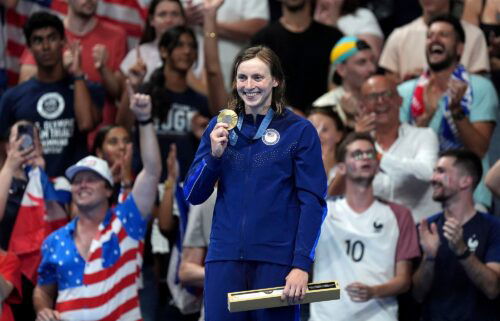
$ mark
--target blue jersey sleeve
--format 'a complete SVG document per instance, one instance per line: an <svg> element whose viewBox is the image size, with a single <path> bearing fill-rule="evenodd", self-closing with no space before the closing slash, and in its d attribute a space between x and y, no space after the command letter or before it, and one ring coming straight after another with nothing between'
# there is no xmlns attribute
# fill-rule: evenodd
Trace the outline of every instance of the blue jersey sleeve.
<svg viewBox="0 0 500 321"><path fill-rule="evenodd" d="M212 156L211 151L211 147L210 134L216 123L216 118L213 118L207 127L203 135L198 149L193 162L185 180L184 191L184 196L187 201L192 204L195 205L203 203L212 193L216 182L220 175L221 159L218 159Z"/></svg>
<svg viewBox="0 0 500 321"><path fill-rule="evenodd" d="M296 237L294 254L292 265L305 271L309 271L314 259L315 250L320 234L321 226L327 212L325 197L327 189L327 181L322 159L320 142L316 131L311 124L308 123L304 130L297 149L294 160L295 178L295 185L297 190L300 207L300 215L299 224Z"/></svg>

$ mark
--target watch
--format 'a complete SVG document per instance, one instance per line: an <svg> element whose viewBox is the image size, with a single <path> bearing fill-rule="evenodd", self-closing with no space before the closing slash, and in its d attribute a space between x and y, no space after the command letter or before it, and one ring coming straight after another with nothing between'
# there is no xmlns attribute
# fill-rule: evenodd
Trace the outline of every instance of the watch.
<svg viewBox="0 0 500 321"><path fill-rule="evenodd" d="M78 75L74 75L73 78L74 81L81 80L85 81L87 78L85 74L82 74Z"/></svg>
<svg viewBox="0 0 500 321"><path fill-rule="evenodd" d="M461 254L456 256L457 259L459 260L463 260L469 257L472 253L468 247L466 247L466 250Z"/></svg>

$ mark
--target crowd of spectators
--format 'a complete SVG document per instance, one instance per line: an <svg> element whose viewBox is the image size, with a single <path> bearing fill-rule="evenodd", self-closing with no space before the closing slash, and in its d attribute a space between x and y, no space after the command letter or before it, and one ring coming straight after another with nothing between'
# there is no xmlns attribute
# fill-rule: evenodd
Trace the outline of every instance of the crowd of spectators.
<svg viewBox="0 0 500 321"><path fill-rule="evenodd" d="M317 130L327 182L326 211L317 245L315 262L308 272L309 281L338 280L341 286L341 300L303 305L301 320L500 320L500 221L496 204L500 193L499 101L500 75L500 0L409 0L381 0L160 0L136 1L144 9L144 30L139 44L129 48L126 31L98 16L97 11L107 0L68 0L65 19L46 11L33 12L24 24L25 49L20 59L19 84L0 92L0 320L181 320L204 320L205 261L211 241L212 217L219 187L202 204L190 205L182 190L198 150L210 121L238 95L233 62L241 50L255 45L270 48L280 60L285 79L277 86L283 93L287 111L305 119ZM3 0L0 9L22 7L25 0ZM0 59L0 86L5 85L4 59ZM280 157L263 154L264 163Z"/></svg>

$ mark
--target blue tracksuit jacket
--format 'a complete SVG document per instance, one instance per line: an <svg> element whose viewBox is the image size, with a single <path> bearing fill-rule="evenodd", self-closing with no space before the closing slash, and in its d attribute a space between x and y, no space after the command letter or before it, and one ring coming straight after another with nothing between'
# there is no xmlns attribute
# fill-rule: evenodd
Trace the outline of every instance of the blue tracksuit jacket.
<svg viewBox="0 0 500 321"><path fill-rule="evenodd" d="M246 137L253 137L264 117L259 115L255 123L252 115L245 115L239 137L235 146L228 145L221 158L216 160L211 154L210 134L216 123L216 118L212 119L203 137L188 175L184 189L185 198L192 204L201 204L211 195L215 183L219 181L217 198L214 214L209 248L206 261L239 260L252 260L287 265L309 271L314 258L314 252L319 236L321 224L326 214L326 177L321 156L321 148L317 132L310 122L286 110L282 116L275 115L267 130L280 135L276 143L276 135L266 140L266 135L261 139L251 140Z"/></svg>

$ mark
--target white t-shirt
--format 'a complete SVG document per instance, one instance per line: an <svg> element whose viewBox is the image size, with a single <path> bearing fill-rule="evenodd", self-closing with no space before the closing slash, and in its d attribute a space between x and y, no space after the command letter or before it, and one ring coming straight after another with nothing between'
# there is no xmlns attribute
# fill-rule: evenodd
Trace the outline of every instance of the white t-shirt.
<svg viewBox="0 0 500 321"><path fill-rule="evenodd" d="M427 67L425 51L426 36L428 27L421 16L410 23L398 28L391 33L386 42L380 58L379 65L385 69L396 73L402 78L418 69L423 69ZM489 71L490 67L488 55L488 50L485 38L482 32L478 27L462 20L461 22L465 32L466 41L463 54L461 58L461 63L465 66L467 70L473 73L480 71Z"/></svg>
<svg viewBox="0 0 500 321"><path fill-rule="evenodd" d="M379 37L384 38L384 35L380 26L374 14L369 10L365 8L358 8L355 13L342 16L337 20L337 26L344 35L349 35L355 36L361 34L371 34Z"/></svg>
<svg viewBox="0 0 500 321"><path fill-rule="evenodd" d="M372 204L364 213L356 213L351 209L344 197L327 201L328 212L323 224L316 252L313 276L315 282L337 280L341 288L340 300L312 303L310 321L350 321L354 320L373 321L384 321L397 320L398 303L395 297L389 297L381 299L374 299L361 303L352 301L344 288L354 282L359 282L369 285L376 285L386 283L395 276L395 266L398 261L409 260L419 255L419 251L416 228L408 210L401 206L376 200Z"/></svg>

